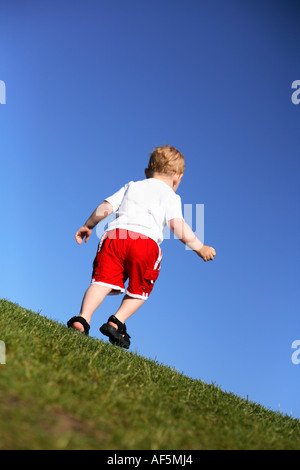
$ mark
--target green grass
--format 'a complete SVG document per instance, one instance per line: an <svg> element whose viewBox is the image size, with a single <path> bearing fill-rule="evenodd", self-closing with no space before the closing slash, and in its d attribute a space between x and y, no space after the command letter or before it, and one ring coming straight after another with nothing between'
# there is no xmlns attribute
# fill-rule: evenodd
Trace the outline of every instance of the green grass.
<svg viewBox="0 0 300 470"><path fill-rule="evenodd" d="M216 386L186 377L175 370L97 339L84 336L67 329L64 325L27 310L6 300L0 300L0 339L6 344L6 365L0 365L0 449L58 449L163 450L228 449L300 449L300 421L246 401L230 393L226 393Z"/></svg>

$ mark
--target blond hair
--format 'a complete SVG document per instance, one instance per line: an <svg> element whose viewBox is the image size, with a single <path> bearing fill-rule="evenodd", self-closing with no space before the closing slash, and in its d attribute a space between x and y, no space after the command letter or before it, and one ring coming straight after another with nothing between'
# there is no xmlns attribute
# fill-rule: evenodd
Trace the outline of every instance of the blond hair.
<svg viewBox="0 0 300 470"><path fill-rule="evenodd" d="M177 174L183 174L185 167L185 161L183 156L178 150L171 146L166 145L161 147L156 147L151 153L148 165L148 170L153 173L155 172L160 173L172 175Z"/></svg>

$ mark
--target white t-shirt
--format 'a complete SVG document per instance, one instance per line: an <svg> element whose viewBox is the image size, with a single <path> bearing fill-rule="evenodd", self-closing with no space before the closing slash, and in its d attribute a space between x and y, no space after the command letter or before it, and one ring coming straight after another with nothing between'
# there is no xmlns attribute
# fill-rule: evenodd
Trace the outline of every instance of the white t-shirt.
<svg viewBox="0 0 300 470"><path fill-rule="evenodd" d="M120 228L143 234L161 244L163 240L163 230L169 220L176 218L183 218L180 196L175 194L171 187L161 180L154 178L147 179L135 182L130 182L123 187L113 195L105 199L111 204L116 215L115 219L109 224L106 231Z"/></svg>

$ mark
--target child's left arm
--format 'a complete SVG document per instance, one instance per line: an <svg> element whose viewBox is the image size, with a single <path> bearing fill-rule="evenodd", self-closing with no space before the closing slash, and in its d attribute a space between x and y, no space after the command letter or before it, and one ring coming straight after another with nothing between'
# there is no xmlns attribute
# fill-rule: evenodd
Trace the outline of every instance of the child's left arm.
<svg viewBox="0 0 300 470"><path fill-rule="evenodd" d="M179 239L205 261L213 260L216 254L215 249L211 247L203 245L203 244L196 236L189 225L182 219L177 218L170 220L168 224L170 229L175 235Z"/></svg>
<svg viewBox="0 0 300 470"><path fill-rule="evenodd" d="M113 212L113 208L111 204L107 201L103 201L95 210L89 218L81 228L75 233L75 238L78 244L82 244L84 237L86 243L91 235L93 228L101 221Z"/></svg>

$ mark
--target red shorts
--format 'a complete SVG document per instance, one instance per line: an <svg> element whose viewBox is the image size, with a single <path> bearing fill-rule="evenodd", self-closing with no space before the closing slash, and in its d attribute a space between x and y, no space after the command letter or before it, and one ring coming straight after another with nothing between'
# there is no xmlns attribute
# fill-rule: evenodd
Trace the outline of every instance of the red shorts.
<svg viewBox="0 0 300 470"><path fill-rule="evenodd" d="M111 294L117 294L125 292L125 282L129 277L129 283L126 292L126 294L132 297L146 300L151 292L159 273L162 256L161 250L157 243L152 239L140 234L122 229L115 229L105 234L101 240L98 247L98 251L93 264L92 284L97 284L112 288Z"/></svg>

